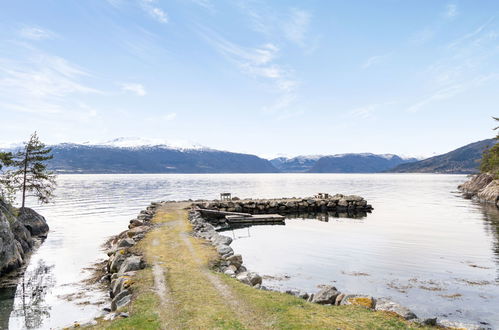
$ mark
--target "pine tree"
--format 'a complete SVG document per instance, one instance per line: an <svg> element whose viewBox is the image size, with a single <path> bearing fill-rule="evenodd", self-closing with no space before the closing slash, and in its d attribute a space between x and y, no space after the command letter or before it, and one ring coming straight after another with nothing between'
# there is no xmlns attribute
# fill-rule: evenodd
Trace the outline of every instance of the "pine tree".
<svg viewBox="0 0 499 330"><path fill-rule="evenodd" d="M47 161L53 158L51 154L52 149L47 147L39 139L36 132L31 135L29 140L25 145L23 149L13 155L10 161L10 165L13 169L7 171L5 177L5 184L10 190L22 192L22 203L21 210L24 209L27 194L31 193L42 203L47 203L51 201L56 184L55 179L55 175L47 169Z"/></svg>

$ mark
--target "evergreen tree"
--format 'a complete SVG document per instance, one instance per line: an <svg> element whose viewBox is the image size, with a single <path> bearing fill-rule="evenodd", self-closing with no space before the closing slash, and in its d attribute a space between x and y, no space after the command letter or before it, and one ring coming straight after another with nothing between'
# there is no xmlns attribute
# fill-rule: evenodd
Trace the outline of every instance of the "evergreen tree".
<svg viewBox="0 0 499 330"><path fill-rule="evenodd" d="M4 184L11 191L22 191L22 204L21 209L25 208L25 201L28 193L32 193L42 203L47 203L51 201L56 184L55 179L55 175L47 169L47 161L53 158L51 154L51 148L46 147L39 139L36 132L31 135L29 140L25 145L23 149L13 155L9 162L12 169L8 170L5 175Z"/></svg>
<svg viewBox="0 0 499 330"><path fill-rule="evenodd" d="M487 172L493 174L497 178L499 178L499 143L497 143L489 149L485 150L480 164L480 168L481 172ZM495 120L499 122L499 118L495 117L491 117ZM495 138L499 140L499 132ZM493 129L498 131L499 126Z"/></svg>

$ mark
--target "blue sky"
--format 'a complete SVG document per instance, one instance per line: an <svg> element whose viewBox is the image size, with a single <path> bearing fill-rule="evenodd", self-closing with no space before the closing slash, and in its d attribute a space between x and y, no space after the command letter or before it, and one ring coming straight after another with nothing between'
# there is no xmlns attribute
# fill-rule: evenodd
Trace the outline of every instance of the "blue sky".
<svg viewBox="0 0 499 330"><path fill-rule="evenodd" d="M492 116L499 114L499 1L307 1L139 0L33 1L4 1L0 13L0 142L23 141L35 129L47 143L102 141L124 136L193 141L212 148L257 154L261 156L363 152L427 155L445 152L468 143L494 136Z"/></svg>

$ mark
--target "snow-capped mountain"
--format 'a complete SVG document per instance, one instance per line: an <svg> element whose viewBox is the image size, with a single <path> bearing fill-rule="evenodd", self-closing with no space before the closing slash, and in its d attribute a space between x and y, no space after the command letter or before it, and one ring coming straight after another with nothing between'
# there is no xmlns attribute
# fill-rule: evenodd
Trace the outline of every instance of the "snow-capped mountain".
<svg viewBox="0 0 499 330"><path fill-rule="evenodd" d="M103 146L109 147L124 148L130 148L153 147L162 147L172 149L183 149L195 150L208 149L208 148L199 144L188 141L182 140L175 140L155 139L135 137L121 137L109 141L93 143L89 142L84 143L84 145Z"/></svg>

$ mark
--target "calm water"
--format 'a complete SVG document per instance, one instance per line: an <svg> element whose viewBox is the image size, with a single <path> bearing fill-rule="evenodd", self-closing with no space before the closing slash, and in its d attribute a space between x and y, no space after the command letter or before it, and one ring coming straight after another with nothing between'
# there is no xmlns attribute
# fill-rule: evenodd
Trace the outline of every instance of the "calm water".
<svg viewBox="0 0 499 330"><path fill-rule="evenodd" d="M244 256L245 265L266 276L265 285L283 288L297 288L314 292L319 284L333 284L343 291L389 297L411 308L421 316L437 315L448 319L484 321L499 329L499 317L496 311L499 304L499 213L494 209L486 208L462 198L454 191L467 177L456 175L344 174L295 174L211 175L60 175L56 204L35 208L49 220L51 230L47 239L32 257L26 273L15 290L0 290L0 328L58 328L99 315L102 306L88 304L105 300L105 294L95 294L92 287L80 284L89 274L88 268L97 260L105 258L101 246L107 238L125 229L129 220L152 201L209 198L216 198L221 191L230 191L240 197L261 197L306 196L321 192L356 194L364 196L376 209L363 219L343 219L329 218L328 222L309 219L288 219L285 226L263 226L239 229L226 233L235 237L233 248Z"/></svg>

